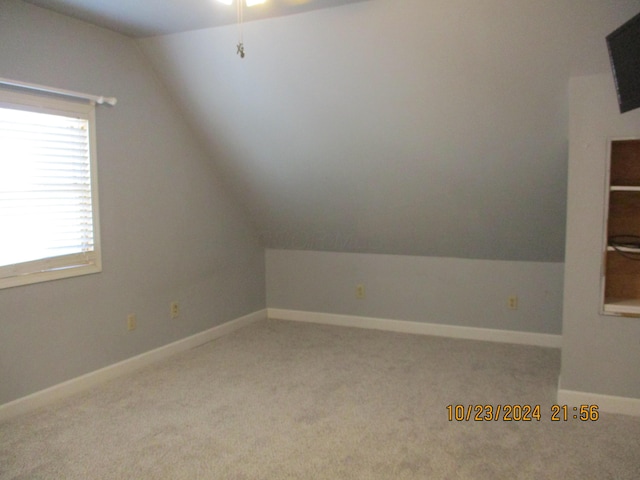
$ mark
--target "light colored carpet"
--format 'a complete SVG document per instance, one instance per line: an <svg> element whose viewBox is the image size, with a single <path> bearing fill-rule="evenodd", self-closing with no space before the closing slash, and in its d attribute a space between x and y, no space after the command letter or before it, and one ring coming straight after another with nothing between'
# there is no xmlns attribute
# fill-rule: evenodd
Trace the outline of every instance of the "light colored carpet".
<svg viewBox="0 0 640 480"><path fill-rule="evenodd" d="M559 371L559 350L451 339L269 320L263 321L124 378L120 378L65 401L0 425L0 479L528 479L640 479L640 418L602 413L597 422L550 422ZM450 404L516 404L541 405L541 422L449 422L446 407Z"/></svg>

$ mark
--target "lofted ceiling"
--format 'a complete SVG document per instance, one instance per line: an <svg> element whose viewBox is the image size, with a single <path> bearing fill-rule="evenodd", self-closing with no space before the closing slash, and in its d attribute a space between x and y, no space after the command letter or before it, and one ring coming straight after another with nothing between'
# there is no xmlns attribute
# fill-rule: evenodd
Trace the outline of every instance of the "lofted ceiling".
<svg viewBox="0 0 640 480"><path fill-rule="evenodd" d="M236 7L222 4L216 0L25 0L29 3L89 22L136 38L176 33L231 24L236 22ZM312 10L328 8L366 0L268 0L263 4L244 9L244 21L249 21L300 13Z"/></svg>
<svg viewBox="0 0 640 480"><path fill-rule="evenodd" d="M640 11L640 0L346 0L273 0L251 12L242 37L248 54L243 60L236 55L238 36L233 9L211 0L29 0L34 3L131 35L180 107L186 121L202 141L223 178L250 215L267 247L502 260L563 262L569 139L568 81L571 76L611 73L604 36Z"/></svg>
<svg viewBox="0 0 640 480"><path fill-rule="evenodd" d="M218 28L139 40L140 46L184 109L185 115L209 148L213 158L253 216L267 247L484 259L562 262L564 253L569 118L567 90L570 76L610 72L604 36L640 10L640 0L481 0L374 0L252 23L245 28L246 59L235 56L236 28Z"/></svg>

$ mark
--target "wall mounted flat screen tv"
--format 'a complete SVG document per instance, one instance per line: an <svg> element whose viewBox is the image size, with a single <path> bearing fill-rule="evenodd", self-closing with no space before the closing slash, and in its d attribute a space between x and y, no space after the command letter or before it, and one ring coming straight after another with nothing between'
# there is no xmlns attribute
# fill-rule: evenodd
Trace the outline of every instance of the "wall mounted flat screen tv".
<svg viewBox="0 0 640 480"><path fill-rule="evenodd" d="M606 39L618 97L619 108L621 113L640 107L640 13L606 36Z"/></svg>

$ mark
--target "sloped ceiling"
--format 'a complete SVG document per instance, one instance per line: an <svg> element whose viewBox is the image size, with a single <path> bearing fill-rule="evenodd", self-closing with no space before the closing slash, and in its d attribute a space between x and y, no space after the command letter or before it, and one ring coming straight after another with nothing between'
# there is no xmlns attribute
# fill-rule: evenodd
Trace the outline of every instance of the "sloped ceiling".
<svg viewBox="0 0 640 480"><path fill-rule="evenodd" d="M563 261L564 249L568 138L567 84L569 76L601 72L609 68L604 36L640 10L639 1L429 0L375 0L342 7L246 24L243 37L248 56L243 60L236 56L237 28L225 27L141 40L142 47L181 104L186 116L212 151L213 157L252 215L268 247L532 261ZM602 151L604 168L606 145L597 145Z"/></svg>
<svg viewBox="0 0 640 480"><path fill-rule="evenodd" d="M370 0L246 23L243 30L246 58L235 55L240 32L235 24L141 39L137 41L178 103L185 118L210 150L211 158L252 217L267 247L528 261L564 261L564 244L569 116L567 92L569 76L610 71L604 36L640 11L640 0L401 0ZM131 18L140 18L134 5L151 2L56 0L31 0L36 3L110 4L110 22L126 27ZM186 9L198 0L174 0L166 4ZM607 145L593 145L602 151L603 169ZM139 27L135 36L144 36L145 28ZM176 24L167 31L183 30Z"/></svg>

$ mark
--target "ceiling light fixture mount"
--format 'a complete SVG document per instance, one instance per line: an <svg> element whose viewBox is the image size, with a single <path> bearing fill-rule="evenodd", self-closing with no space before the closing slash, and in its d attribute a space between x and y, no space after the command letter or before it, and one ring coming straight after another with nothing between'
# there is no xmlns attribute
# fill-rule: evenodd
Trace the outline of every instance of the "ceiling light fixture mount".
<svg viewBox="0 0 640 480"><path fill-rule="evenodd" d="M237 21L239 32L239 42L237 45L237 53L241 58L245 58L245 53L243 39L243 4L246 2L247 7L251 7L260 4L265 3L266 0L245 0L243 3L243 0L237 0ZM221 3L227 5L231 5L233 2L233 0L217 0Z"/></svg>

